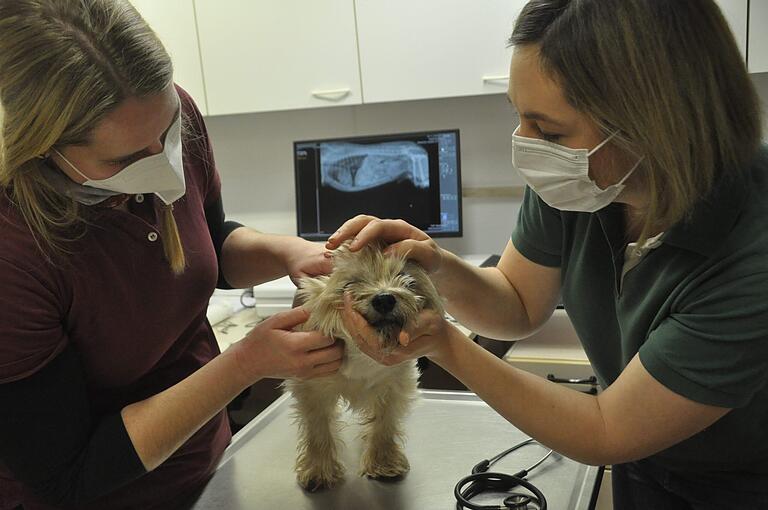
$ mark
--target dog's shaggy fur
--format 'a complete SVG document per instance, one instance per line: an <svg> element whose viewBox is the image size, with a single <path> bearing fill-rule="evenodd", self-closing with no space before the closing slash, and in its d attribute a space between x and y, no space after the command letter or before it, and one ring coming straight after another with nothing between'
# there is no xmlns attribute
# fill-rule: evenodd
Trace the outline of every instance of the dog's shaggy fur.
<svg viewBox="0 0 768 510"><path fill-rule="evenodd" d="M334 271L328 276L302 279L297 299L312 313L301 329L316 330L345 342L345 358L341 368L335 375L308 380L289 379L283 386L295 397L295 414L299 431L296 466L297 480L302 487L310 491L332 487L343 478L344 470L337 457L340 445L338 436L339 398L362 417L364 449L360 474L372 478L401 476L410 469L401 444L404 438L401 422L417 395L418 372L415 360L388 367L380 364L361 352L343 325L344 292L349 292L354 307L378 333L383 352L397 347L399 331L414 320L421 310L429 308L442 313L443 307L436 290L425 271L419 266L402 258L382 255L381 246L368 246L353 254L345 244L333 253Z"/></svg>

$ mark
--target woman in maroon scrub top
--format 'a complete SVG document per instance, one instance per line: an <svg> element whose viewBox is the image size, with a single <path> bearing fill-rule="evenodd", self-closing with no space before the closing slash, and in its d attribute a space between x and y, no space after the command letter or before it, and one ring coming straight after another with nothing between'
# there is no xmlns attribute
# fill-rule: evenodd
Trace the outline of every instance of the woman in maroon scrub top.
<svg viewBox="0 0 768 510"><path fill-rule="evenodd" d="M267 319L225 353L220 353L205 312L214 287L246 287L285 275L321 274L329 269L323 248L297 238L263 234L224 219L219 178L203 120L191 97L173 83L172 63L156 36L129 3L117 0L0 0L0 290L0 509L99 508L186 508L209 478L231 436L224 408L231 399L262 377L314 377L338 370L343 348L317 333L291 332L307 315L300 309Z"/></svg>

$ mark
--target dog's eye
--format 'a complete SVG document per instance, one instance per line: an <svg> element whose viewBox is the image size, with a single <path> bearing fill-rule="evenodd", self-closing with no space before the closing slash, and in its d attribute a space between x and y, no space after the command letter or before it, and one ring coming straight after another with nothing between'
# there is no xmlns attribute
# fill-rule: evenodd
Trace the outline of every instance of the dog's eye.
<svg viewBox="0 0 768 510"><path fill-rule="evenodd" d="M416 283L415 279L408 274L409 273L402 272L398 274L398 278L402 283L402 285L410 289L412 289L415 287Z"/></svg>
<svg viewBox="0 0 768 510"><path fill-rule="evenodd" d="M357 283L360 283L356 280L351 280L353 281L346 282L343 287L345 289L346 289L353 285Z"/></svg>

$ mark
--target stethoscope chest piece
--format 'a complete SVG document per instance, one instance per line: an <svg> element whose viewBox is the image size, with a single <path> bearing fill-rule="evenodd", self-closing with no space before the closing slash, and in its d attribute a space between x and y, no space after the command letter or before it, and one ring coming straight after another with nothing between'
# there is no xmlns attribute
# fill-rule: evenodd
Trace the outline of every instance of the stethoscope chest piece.
<svg viewBox="0 0 768 510"><path fill-rule="evenodd" d="M503 503L506 508L510 510L528 510L528 506L532 499L531 497L523 494L514 494L507 497L503 500Z"/></svg>

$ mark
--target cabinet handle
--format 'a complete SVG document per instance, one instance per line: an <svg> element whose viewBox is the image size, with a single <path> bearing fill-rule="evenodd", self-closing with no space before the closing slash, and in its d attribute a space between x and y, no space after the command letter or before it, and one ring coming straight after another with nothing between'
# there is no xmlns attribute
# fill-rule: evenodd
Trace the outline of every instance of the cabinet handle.
<svg viewBox="0 0 768 510"><path fill-rule="evenodd" d="M593 386L597 386L597 381L595 376L591 376L587 378L579 379L571 379L559 378L552 374L547 374L547 380L557 383L576 384L584 384Z"/></svg>
<svg viewBox="0 0 768 510"><path fill-rule="evenodd" d="M495 76L483 76L481 80L485 83L501 82L505 82L509 81L509 76L507 75L499 75Z"/></svg>
<svg viewBox="0 0 768 510"><path fill-rule="evenodd" d="M333 101L337 101L341 100L347 96L351 93L351 88L343 88L345 89L340 89L317 91L312 91L311 94L315 98L324 100Z"/></svg>

